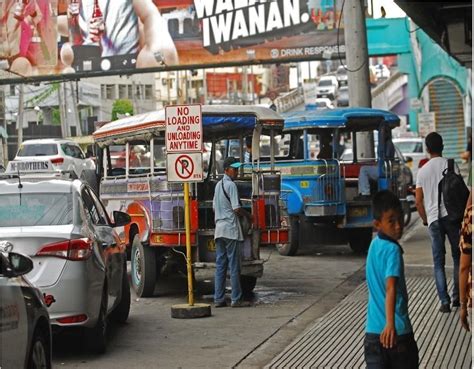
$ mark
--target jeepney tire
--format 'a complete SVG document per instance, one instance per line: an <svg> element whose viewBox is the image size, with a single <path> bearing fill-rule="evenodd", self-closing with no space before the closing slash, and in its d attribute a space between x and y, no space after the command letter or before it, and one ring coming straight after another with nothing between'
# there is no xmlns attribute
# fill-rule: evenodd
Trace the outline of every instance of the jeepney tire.
<svg viewBox="0 0 474 369"><path fill-rule="evenodd" d="M257 279L257 278L258 277L241 275L240 278L240 282L243 296L249 296L253 291L256 285Z"/></svg>
<svg viewBox="0 0 474 369"><path fill-rule="evenodd" d="M149 297L153 296L156 283L157 276L156 253L153 248L143 245L139 238L138 234L133 238L132 248L131 265L132 285L138 297Z"/></svg>
<svg viewBox="0 0 474 369"><path fill-rule="evenodd" d="M99 183L95 170L91 169L84 169L81 174L80 178L83 182L87 183L97 196L99 196Z"/></svg>
<svg viewBox="0 0 474 369"><path fill-rule="evenodd" d="M121 298L118 304L111 313L111 317L114 321L122 324L126 322L129 316L131 301L130 283L129 282L127 273L126 262L124 268L122 275Z"/></svg>
<svg viewBox="0 0 474 369"><path fill-rule="evenodd" d="M359 228L355 229L349 230L348 234L348 238L349 244L352 250L357 254L367 254L372 238L372 228Z"/></svg>
<svg viewBox="0 0 474 369"><path fill-rule="evenodd" d="M290 224L289 233L289 243L285 244L276 244L277 249L280 255L285 256L295 256L297 252L299 246L300 224L300 220L298 216L290 216L289 219Z"/></svg>
<svg viewBox="0 0 474 369"><path fill-rule="evenodd" d="M410 203L407 201L403 201L402 204L403 212L404 226L407 227L411 220L411 212Z"/></svg>

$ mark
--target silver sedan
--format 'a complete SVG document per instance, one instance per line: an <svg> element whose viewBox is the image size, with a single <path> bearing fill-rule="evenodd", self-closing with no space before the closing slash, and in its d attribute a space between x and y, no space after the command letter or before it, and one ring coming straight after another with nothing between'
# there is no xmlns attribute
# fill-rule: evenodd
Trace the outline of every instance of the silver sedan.
<svg viewBox="0 0 474 369"><path fill-rule="evenodd" d="M126 270L126 249L113 228L126 225L131 219L126 213L114 212L114 223L109 219L103 205L93 191L85 184L79 180L70 180L46 174L36 175L22 175L0 178L0 242L8 243L11 250L31 256L35 268L25 276L32 283L40 289L48 309L53 329L81 326L86 328L87 341L91 350L97 352L104 352L106 348L106 335L108 318L121 322L127 321L130 307L130 290Z"/></svg>

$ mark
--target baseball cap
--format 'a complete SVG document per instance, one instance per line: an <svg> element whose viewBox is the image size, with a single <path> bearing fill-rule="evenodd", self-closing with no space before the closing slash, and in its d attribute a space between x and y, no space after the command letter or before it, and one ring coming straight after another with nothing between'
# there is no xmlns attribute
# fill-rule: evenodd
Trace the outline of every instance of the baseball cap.
<svg viewBox="0 0 474 369"><path fill-rule="evenodd" d="M242 165L237 158L233 157L227 157L224 161L224 169L226 169L230 167L237 169Z"/></svg>

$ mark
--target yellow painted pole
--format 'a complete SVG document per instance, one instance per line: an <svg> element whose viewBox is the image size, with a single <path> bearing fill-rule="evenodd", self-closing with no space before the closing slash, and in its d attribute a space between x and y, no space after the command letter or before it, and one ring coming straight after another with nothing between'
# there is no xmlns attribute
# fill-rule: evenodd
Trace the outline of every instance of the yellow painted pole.
<svg viewBox="0 0 474 369"><path fill-rule="evenodd" d="M184 191L185 213L185 218L186 252L187 266L188 288L188 305L192 306L194 305L193 286L192 266L191 255L191 241L190 218L190 208L189 183L185 182L184 185Z"/></svg>

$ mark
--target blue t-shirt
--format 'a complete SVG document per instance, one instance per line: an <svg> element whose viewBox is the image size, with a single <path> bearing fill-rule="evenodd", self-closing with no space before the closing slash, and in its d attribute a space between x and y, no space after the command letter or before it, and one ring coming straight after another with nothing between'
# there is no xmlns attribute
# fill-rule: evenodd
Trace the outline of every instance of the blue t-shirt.
<svg viewBox="0 0 474 369"><path fill-rule="evenodd" d="M404 272L403 251L400 245L386 236L379 234L372 240L367 257L366 270L366 277L369 293L366 329L366 333L380 334L385 327L386 323L385 311L386 289L386 279L390 277L397 277L396 291L395 312L395 327L397 335L410 334L413 330L408 314L408 297Z"/></svg>

